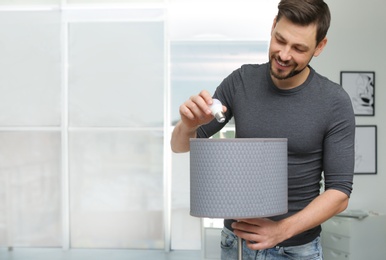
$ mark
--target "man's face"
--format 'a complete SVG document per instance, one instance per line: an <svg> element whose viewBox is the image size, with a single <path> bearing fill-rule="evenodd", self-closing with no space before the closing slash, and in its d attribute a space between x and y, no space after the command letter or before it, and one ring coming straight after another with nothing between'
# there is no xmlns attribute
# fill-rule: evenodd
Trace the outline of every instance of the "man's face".
<svg viewBox="0 0 386 260"><path fill-rule="evenodd" d="M306 26L295 25L284 17L282 17L278 22L274 21L271 34L271 39L269 51L269 57L271 73L274 81L279 80L284 80L288 79L295 80L297 75L302 75L307 67L313 56L318 56L321 52L327 40L326 39L316 47L316 25L313 24Z"/></svg>

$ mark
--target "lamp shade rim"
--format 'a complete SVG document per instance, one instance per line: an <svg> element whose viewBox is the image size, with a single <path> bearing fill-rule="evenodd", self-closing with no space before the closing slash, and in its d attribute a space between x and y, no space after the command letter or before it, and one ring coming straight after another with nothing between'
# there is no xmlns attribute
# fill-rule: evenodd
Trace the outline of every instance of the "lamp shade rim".
<svg viewBox="0 0 386 260"><path fill-rule="evenodd" d="M206 214L199 214L190 212L190 215L194 217L204 218L219 219L244 219L261 218L265 218L277 216L282 215L288 213L288 208L287 208L276 211L270 212L266 214L260 213L248 215L243 214L241 215L236 215L238 214L232 215L226 215Z"/></svg>

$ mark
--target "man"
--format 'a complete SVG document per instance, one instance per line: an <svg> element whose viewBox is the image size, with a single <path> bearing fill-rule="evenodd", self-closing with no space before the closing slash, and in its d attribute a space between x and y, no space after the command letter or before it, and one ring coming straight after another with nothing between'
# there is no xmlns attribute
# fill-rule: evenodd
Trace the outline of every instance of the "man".
<svg viewBox="0 0 386 260"><path fill-rule="evenodd" d="M234 235L244 238L245 244L243 249L244 259L322 259L322 251L320 243L321 223L346 209L352 189L354 162L354 150L355 118L349 96L344 92L343 88L315 72L309 64L312 58L318 56L326 45L327 41L326 35L330 24L330 13L327 4L320 0L282 0L278 7L279 11L273 23L269 51L269 63L258 65L244 65L226 78L216 90L214 96L222 102L227 121L234 117L236 133L236 138L288 138L288 213L277 217L239 220L224 220L221 245L222 249L222 259L237 259L237 240ZM172 134L171 145L174 152L189 152L189 138L208 138L220 130L224 125L217 122L210 113L209 107L212 103L212 97L206 90L184 102L180 107L181 120L176 126ZM323 171L325 191L320 195L320 183Z"/></svg>

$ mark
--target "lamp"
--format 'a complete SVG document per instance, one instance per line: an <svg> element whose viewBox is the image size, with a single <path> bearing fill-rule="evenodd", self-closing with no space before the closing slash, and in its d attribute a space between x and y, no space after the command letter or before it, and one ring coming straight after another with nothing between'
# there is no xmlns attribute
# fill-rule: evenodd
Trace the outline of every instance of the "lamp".
<svg viewBox="0 0 386 260"><path fill-rule="evenodd" d="M208 218L241 219L263 217L267 217L284 214L288 211L288 168L287 138L246 138L224 139L198 139L190 139L190 214L195 217ZM242 260L242 240L238 237L238 258Z"/></svg>

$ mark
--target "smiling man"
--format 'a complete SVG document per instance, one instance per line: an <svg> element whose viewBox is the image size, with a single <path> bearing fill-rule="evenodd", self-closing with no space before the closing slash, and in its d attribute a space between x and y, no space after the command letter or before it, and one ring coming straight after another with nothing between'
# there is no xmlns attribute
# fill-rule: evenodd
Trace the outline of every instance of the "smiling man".
<svg viewBox="0 0 386 260"><path fill-rule="evenodd" d="M225 219L222 234L222 259L237 259L237 236L244 239L243 251L244 259L322 259L322 250L320 242L321 224L328 219L346 209L352 189L354 164L355 117L350 99L342 87L316 72L309 64L312 58L320 55L327 43L326 35L330 24L330 13L327 4L322 0L282 0L278 7L279 11L273 22L269 52L269 62L264 64L247 64L236 70L221 82L213 96L222 102L227 122L233 117L235 122L236 138L288 138L288 213L275 217L238 220ZM213 120L209 107L212 103L212 96L205 90L184 102L180 107L181 120L176 126L172 134L171 147L174 152L188 152L190 138L208 138L222 129L225 125ZM320 194L320 183L323 179L325 191Z"/></svg>

